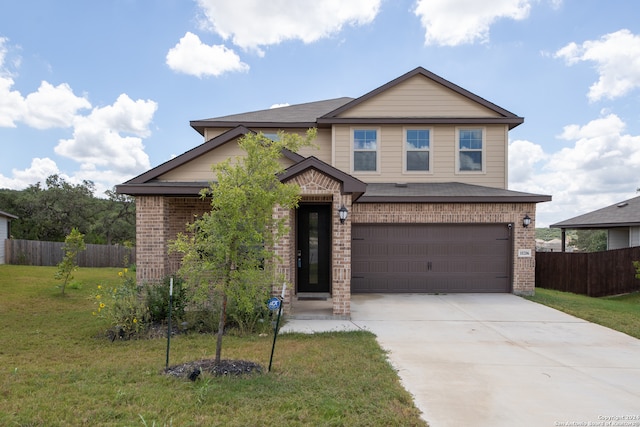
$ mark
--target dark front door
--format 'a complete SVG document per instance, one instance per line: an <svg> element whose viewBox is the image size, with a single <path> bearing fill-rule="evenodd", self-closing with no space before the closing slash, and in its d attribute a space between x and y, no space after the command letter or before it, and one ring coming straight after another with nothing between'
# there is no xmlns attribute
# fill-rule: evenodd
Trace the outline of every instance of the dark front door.
<svg viewBox="0 0 640 427"><path fill-rule="evenodd" d="M297 259L298 281L298 292L330 292L330 258L331 236L331 205L301 205L297 212Z"/></svg>

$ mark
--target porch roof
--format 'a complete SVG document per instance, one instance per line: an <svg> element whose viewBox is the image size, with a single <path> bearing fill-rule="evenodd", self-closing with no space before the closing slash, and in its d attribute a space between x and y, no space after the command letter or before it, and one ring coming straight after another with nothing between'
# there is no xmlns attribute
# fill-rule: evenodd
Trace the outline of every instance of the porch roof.
<svg viewBox="0 0 640 427"><path fill-rule="evenodd" d="M365 194L359 199L357 203L423 203L427 202L436 203L534 203L551 201L551 196L521 192L497 188L453 182L444 182L440 183L368 183Z"/></svg>

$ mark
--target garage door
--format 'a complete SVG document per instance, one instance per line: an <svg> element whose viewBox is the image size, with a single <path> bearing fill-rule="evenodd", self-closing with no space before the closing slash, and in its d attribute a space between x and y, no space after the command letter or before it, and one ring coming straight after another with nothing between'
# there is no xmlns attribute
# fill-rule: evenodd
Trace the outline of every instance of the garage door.
<svg viewBox="0 0 640 427"><path fill-rule="evenodd" d="M394 293L411 292L422 293L511 292L511 268L510 264L511 242L510 231L506 224L490 224L486 225L466 224L449 225L396 224L356 225L352 226L352 274L351 289L353 293Z"/></svg>

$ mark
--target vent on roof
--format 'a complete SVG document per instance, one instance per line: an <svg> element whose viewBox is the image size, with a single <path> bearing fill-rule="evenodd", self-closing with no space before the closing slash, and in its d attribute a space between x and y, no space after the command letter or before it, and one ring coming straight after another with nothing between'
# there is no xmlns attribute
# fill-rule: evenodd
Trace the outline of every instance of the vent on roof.
<svg viewBox="0 0 640 427"><path fill-rule="evenodd" d="M396 187L400 187L404 188L408 186L408 184L406 183L396 183L395 185Z"/></svg>
<svg viewBox="0 0 640 427"><path fill-rule="evenodd" d="M629 204L626 202L621 202L623 203L620 203L616 206L620 208L627 206Z"/></svg>

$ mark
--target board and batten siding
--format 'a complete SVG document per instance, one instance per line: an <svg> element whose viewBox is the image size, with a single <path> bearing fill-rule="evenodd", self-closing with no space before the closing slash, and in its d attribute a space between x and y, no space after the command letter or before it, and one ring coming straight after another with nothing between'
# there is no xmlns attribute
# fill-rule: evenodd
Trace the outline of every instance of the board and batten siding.
<svg viewBox="0 0 640 427"><path fill-rule="evenodd" d="M347 110L338 116L341 118L372 117L500 117L499 114L434 81L423 76L417 75Z"/></svg>
<svg viewBox="0 0 640 427"><path fill-rule="evenodd" d="M457 182L499 188L507 188L506 147L507 129L506 125L487 125L457 126L453 125L413 126L389 125L380 126L370 125L334 125L335 146L332 165L337 168L365 182L375 183L404 182ZM485 132L485 170L481 172L457 172L456 167L457 145L456 128L483 128ZM404 130L408 128L424 128L431 128L430 154L433 158L432 171L421 173L404 171L403 160L404 152L403 148ZM357 172L352 170L352 133L353 129L378 129L379 170L375 172Z"/></svg>

